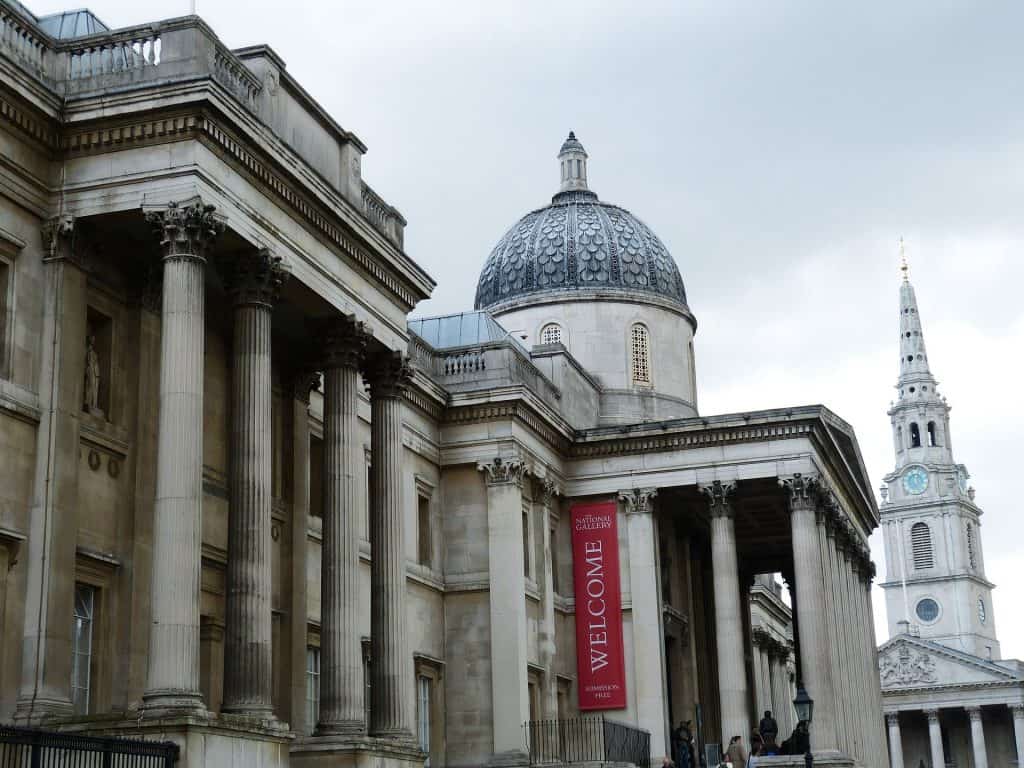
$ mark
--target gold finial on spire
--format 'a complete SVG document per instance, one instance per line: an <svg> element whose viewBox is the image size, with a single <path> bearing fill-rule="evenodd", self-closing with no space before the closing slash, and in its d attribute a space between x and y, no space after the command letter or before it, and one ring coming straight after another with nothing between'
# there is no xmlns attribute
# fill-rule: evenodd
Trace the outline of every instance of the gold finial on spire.
<svg viewBox="0 0 1024 768"><path fill-rule="evenodd" d="M900 269L903 275L904 282L909 282L909 268L906 257L903 237L899 237L899 251L901 263Z"/></svg>

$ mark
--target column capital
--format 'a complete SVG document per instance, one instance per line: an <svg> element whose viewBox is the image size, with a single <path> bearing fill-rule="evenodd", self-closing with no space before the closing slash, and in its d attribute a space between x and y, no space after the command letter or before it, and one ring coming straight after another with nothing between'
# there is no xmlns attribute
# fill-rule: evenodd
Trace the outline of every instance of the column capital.
<svg viewBox="0 0 1024 768"><path fill-rule="evenodd" d="M554 497L562 495L562 489L555 479L549 475L545 475L539 482L542 502L545 507L550 507L554 501Z"/></svg>
<svg viewBox="0 0 1024 768"><path fill-rule="evenodd" d="M939 708L927 708L923 710L923 711L927 718L929 724L939 724Z"/></svg>
<svg viewBox="0 0 1024 768"><path fill-rule="evenodd" d="M274 254L267 248L228 254L218 259L220 270L228 293L235 307L248 306L261 306L269 308L276 304L280 296L281 287L290 275L284 265L281 257Z"/></svg>
<svg viewBox="0 0 1024 768"><path fill-rule="evenodd" d="M819 477L815 474L794 473L792 476L779 476L779 483L787 493L791 512L797 509L812 510L817 508L822 486Z"/></svg>
<svg viewBox="0 0 1024 768"><path fill-rule="evenodd" d="M487 462L479 462L477 466L478 471L483 472L487 486L490 487L513 484L520 488L526 472L525 464L521 461L516 459L507 460L499 456Z"/></svg>
<svg viewBox="0 0 1024 768"><path fill-rule="evenodd" d="M75 250L75 221L73 216L69 214L60 214L47 219L42 223L40 231L44 250L44 261L57 260L69 260L81 266L81 262Z"/></svg>
<svg viewBox="0 0 1024 768"><path fill-rule="evenodd" d="M626 508L626 514L646 514L652 512L652 500L657 496L658 488L635 488L622 490L618 491L618 499L623 502Z"/></svg>
<svg viewBox="0 0 1024 768"><path fill-rule="evenodd" d="M1011 711L1013 719L1024 719L1024 703L1013 703L1008 705Z"/></svg>
<svg viewBox="0 0 1024 768"><path fill-rule="evenodd" d="M738 484L734 481L727 481L715 480L710 483L698 484L698 488L707 498L709 511L712 517L731 517L735 514L731 501Z"/></svg>
<svg viewBox="0 0 1024 768"><path fill-rule="evenodd" d="M899 712L886 712L885 716L887 724L890 728L893 727L899 728Z"/></svg>
<svg viewBox="0 0 1024 768"><path fill-rule="evenodd" d="M347 367L361 368L365 362L370 334L365 323L356 320L355 315L342 315L321 321L314 332L321 352L321 362L326 369Z"/></svg>
<svg viewBox="0 0 1024 768"><path fill-rule="evenodd" d="M971 706L967 706L964 708L967 713L969 718L971 722L981 722L981 707L977 705L973 705Z"/></svg>
<svg viewBox="0 0 1024 768"><path fill-rule="evenodd" d="M307 368L298 367L288 373L288 379L286 383L286 389L294 399L309 405L311 392L320 388L321 376L320 372Z"/></svg>
<svg viewBox="0 0 1024 768"><path fill-rule="evenodd" d="M391 350L386 351L367 358L364 374L365 379L372 398L380 397L387 398L400 398L407 389L411 381L412 371L409 365L407 356L400 352Z"/></svg>
<svg viewBox="0 0 1024 768"><path fill-rule="evenodd" d="M170 202L163 206L144 207L146 221L152 225L159 240L164 260L185 259L205 261L208 249L225 228L224 218L217 214L214 206L205 204L197 197L183 202Z"/></svg>

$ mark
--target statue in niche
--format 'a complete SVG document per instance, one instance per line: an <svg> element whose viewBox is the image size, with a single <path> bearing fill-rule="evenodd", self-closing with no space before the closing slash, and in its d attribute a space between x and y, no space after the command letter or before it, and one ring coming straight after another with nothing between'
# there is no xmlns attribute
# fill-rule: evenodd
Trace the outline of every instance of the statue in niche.
<svg viewBox="0 0 1024 768"><path fill-rule="evenodd" d="M83 408L86 412L103 417L103 413L99 406L100 370L99 356L96 347L96 338L94 333L88 333L86 343L84 391Z"/></svg>

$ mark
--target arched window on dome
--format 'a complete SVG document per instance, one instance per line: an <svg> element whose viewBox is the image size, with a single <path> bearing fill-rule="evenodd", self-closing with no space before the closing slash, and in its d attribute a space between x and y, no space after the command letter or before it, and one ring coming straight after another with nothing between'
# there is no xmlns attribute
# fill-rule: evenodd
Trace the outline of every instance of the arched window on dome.
<svg viewBox="0 0 1024 768"><path fill-rule="evenodd" d="M563 338L561 326L556 323L550 323L542 327L540 334L540 344L544 345L551 344L559 344L563 343Z"/></svg>
<svg viewBox="0 0 1024 768"><path fill-rule="evenodd" d="M922 521L913 524L910 531L912 559L914 569L926 569L934 567L934 558L931 533L928 525Z"/></svg>
<svg viewBox="0 0 1024 768"><path fill-rule="evenodd" d="M630 335L631 349L631 375L633 384L651 384L650 365L650 347L649 332L646 326L640 323L636 323L632 326Z"/></svg>

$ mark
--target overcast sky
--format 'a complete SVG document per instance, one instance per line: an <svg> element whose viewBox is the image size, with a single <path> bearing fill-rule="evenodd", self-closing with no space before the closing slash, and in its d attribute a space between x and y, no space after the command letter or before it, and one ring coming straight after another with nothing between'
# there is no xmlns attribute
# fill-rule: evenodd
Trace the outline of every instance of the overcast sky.
<svg viewBox="0 0 1024 768"><path fill-rule="evenodd" d="M437 314L471 308L480 265L506 228L557 191L557 149L571 128L588 149L590 185L603 199L626 206L658 232L678 262L699 327L696 339L700 409L705 414L822 402L855 426L875 488L894 463L887 411L898 371L898 237L905 237L931 365L950 404L955 457L968 466L981 507L987 576L996 583L995 615L1004 657L1024 657L1024 589L1021 585L1024 522L1013 492L1022 477L1024 312L1020 299L1024 274L1024 142L1024 5L1016 2L614 2L465 2L198 0L198 11L229 46L269 43L308 91L369 146L363 176L407 217L406 248L439 282L433 297L416 314ZM187 0L157 4L125 0L91 0L90 7L111 27L189 13ZM78 5L79 1L31 0L30 8L40 14ZM879 641L886 637L883 597L875 594ZM877 534L872 549L881 570L884 557Z"/></svg>

